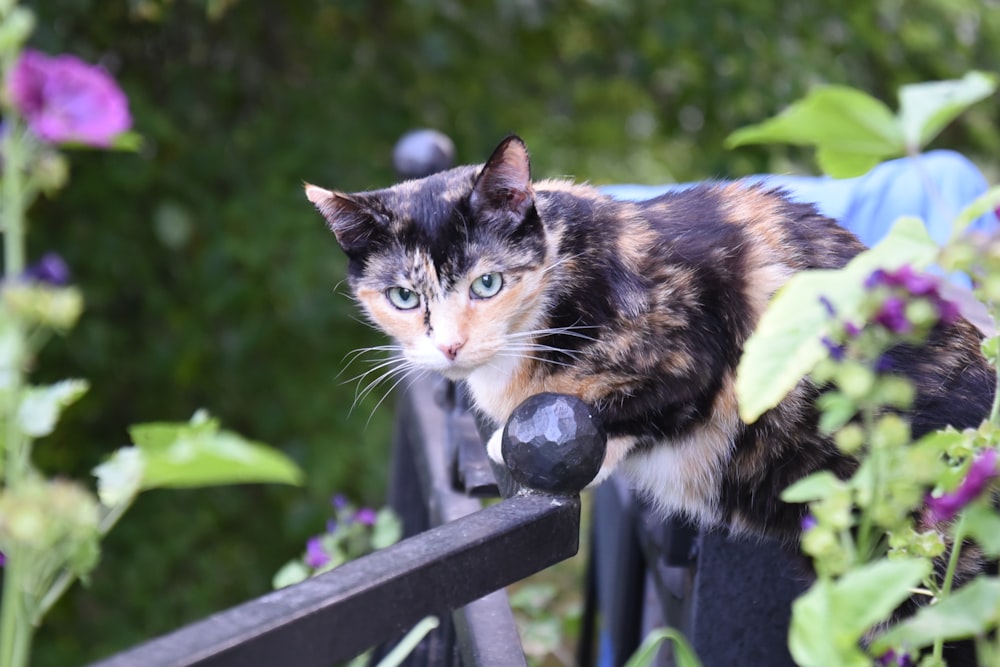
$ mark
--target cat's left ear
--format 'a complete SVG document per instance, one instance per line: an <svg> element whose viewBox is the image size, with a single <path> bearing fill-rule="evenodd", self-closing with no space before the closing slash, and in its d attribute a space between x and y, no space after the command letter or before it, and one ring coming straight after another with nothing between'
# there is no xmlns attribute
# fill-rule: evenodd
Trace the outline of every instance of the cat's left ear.
<svg viewBox="0 0 1000 667"><path fill-rule="evenodd" d="M512 135L503 140L498 146L480 172L471 195L470 204L476 217L492 214L512 214L518 219L523 219L534 205L534 193L531 182L529 155L525 144L519 137Z"/></svg>

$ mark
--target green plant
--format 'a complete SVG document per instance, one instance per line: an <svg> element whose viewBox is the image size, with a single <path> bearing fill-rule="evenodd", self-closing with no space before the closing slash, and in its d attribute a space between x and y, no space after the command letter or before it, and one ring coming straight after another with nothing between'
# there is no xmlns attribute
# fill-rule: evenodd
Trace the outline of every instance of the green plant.
<svg viewBox="0 0 1000 667"><path fill-rule="evenodd" d="M40 192L54 193L67 182L67 165L57 147L135 148L139 137L127 131L132 121L125 96L106 72L71 56L50 57L22 47L33 27L34 15L11 0L0 2L0 73L5 89L2 104L0 219L3 228L4 276L0 289L0 513L0 560L4 566L0 626L0 667L21 667L29 663L33 633L48 611L76 579L85 579L98 562L100 542L142 490L257 481L299 483L302 474L286 456L220 428L218 422L199 411L188 424L143 424L129 430L134 445L120 449L94 470L97 480L97 495L85 484L62 477L47 478L33 463L35 441L52 433L62 411L88 391L88 382L76 379L38 386L30 384L30 372L43 345L55 334L63 334L73 326L83 310L82 291L68 285L69 271L57 254L49 253L33 266L26 265L27 208Z"/></svg>
<svg viewBox="0 0 1000 667"><path fill-rule="evenodd" d="M382 508L377 511L368 507L357 508L342 495L337 493L330 501L335 515L328 521L324 532L308 539L304 555L288 562L273 576L273 588L280 588L294 584L316 575L329 571L345 563L396 543L402 535L402 522L391 508Z"/></svg>
<svg viewBox="0 0 1000 667"><path fill-rule="evenodd" d="M923 648L929 647L921 666L941 665L945 640L975 639L982 665L1000 665L1000 650L989 636L1000 620L1000 580L981 574L956 591L952 584L961 552L977 548L988 558L1000 558L1000 517L993 502L1000 435L998 405L978 429L938 431L914 442L905 419L897 415L912 401L912 387L885 365L883 353L895 344L920 342L933 326L953 321L960 312L981 321L978 300L923 269L935 264L970 276L978 298L996 317L998 252L997 239L966 236L969 220L1000 205L1000 190L992 189L957 216L948 245L942 249L933 242L919 220L901 218L883 241L838 271L807 272L794 277L774 298L741 359L737 383L742 418L750 423L775 404L807 373L817 385L831 387L822 397L820 427L833 435L838 446L857 457L861 465L851 479L841 480L826 472L807 477L785 491L786 502L808 503L812 514L803 529L802 549L814 559L818 580L794 605L789 644L794 660L804 667L905 664ZM896 118L856 90L822 89L774 120L732 135L732 145L750 141L786 141L816 144L821 166L841 176L865 170L882 158L899 153L914 155L965 107L995 91L996 77L974 72L961 80L909 86L900 93L901 109ZM927 602L914 616L887 628L894 609L915 594ZM996 367L1000 344L992 334L982 348ZM946 558L944 577L933 574L932 559Z"/></svg>

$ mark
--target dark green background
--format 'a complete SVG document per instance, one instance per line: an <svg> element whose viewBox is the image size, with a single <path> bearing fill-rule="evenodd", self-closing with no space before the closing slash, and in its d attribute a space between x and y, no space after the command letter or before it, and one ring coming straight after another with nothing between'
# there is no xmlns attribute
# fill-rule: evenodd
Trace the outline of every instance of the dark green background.
<svg viewBox="0 0 1000 667"><path fill-rule="evenodd" d="M381 341L358 321L341 286L344 264L332 237L301 194L303 180L347 190L389 185L391 146L405 130L433 126L453 136L462 162L481 161L502 136L514 130L527 139L537 176L571 175L596 182L661 182L812 169L809 153L786 148L723 150L722 141L733 129L765 119L820 82L858 86L893 105L901 83L962 76L970 68L995 69L1000 61L1000 12L978 0L816 0L774 3L751 0L701 0L697 2L378 0L323 2L316 0L39 0L33 46L49 53L70 52L108 67L124 86L146 147L140 154L73 153L71 186L52 200L40 200L32 210L31 255L54 249L65 256L86 296L88 313L68 338L51 343L35 371L38 382L69 376L90 378L93 391L70 411L58 434L38 443L38 460L45 469L83 476L112 449L125 443L129 423L184 419L205 406L233 429L286 450L308 474L307 488L247 487L185 492L152 492L142 498L105 543L103 559L89 589L77 588L53 613L37 640L36 665L80 664L268 590L270 577L324 523L329 495L339 490L364 503L381 503L392 412L383 406L367 424L378 395L348 413L355 389L338 377L346 351ZM1000 145L993 99L968 114L937 143L963 150L992 175Z"/></svg>

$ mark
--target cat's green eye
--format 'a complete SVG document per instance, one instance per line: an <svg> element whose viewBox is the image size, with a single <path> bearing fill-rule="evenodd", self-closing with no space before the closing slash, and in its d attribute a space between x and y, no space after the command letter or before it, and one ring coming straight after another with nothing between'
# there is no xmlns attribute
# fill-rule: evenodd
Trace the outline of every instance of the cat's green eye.
<svg viewBox="0 0 1000 667"><path fill-rule="evenodd" d="M394 286L386 290L385 294L392 305L401 310L408 310L416 308L420 302L420 296L415 292L407 288L398 286Z"/></svg>
<svg viewBox="0 0 1000 667"><path fill-rule="evenodd" d="M470 290L474 297L485 299L495 296L501 289L503 285L502 274L494 272L485 274L477 278L472 282Z"/></svg>

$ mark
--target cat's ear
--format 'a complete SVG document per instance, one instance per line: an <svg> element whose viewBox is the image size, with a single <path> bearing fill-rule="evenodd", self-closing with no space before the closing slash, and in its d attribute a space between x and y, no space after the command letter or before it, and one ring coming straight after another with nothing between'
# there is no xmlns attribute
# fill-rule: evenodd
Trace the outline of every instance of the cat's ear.
<svg viewBox="0 0 1000 667"><path fill-rule="evenodd" d="M519 219L523 219L534 204L534 194L531 182L529 155L525 144L519 137L511 135L500 143L482 169L475 183L470 200L473 213L478 217L491 214L512 214Z"/></svg>
<svg viewBox="0 0 1000 667"><path fill-rule="evenodd" d="M306 183L305 188L306 196L325 218L343 250L350 255L362 251L369 246L373 238L383 230L383 226L378 217L365 203L349 195L331 191Z"/></svg>

